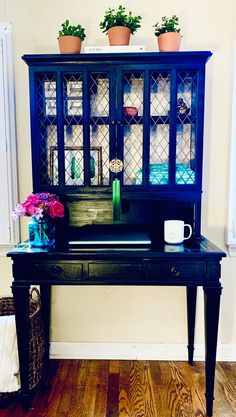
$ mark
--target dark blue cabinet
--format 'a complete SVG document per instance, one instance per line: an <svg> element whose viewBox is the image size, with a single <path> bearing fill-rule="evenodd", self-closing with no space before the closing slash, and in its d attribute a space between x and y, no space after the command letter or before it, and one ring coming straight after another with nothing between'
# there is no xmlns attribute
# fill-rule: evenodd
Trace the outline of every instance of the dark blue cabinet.
<svg viewBox="0 0 236 417"><path fill-rule="evenodd" d="M65 194L84 193L110 193L113 176L109 169L109 161L118 157L123 163L123 171L118 174L121 181L122 195L128 198L170 200L192 202L196 227L200 231L200 207L202 187L202 163L205 65L212 52L199 52L110 54L50 55L24 55L23 58L29 66L30 84L32 153L33 165L33 182L34 192L47 191Z"/></svg>

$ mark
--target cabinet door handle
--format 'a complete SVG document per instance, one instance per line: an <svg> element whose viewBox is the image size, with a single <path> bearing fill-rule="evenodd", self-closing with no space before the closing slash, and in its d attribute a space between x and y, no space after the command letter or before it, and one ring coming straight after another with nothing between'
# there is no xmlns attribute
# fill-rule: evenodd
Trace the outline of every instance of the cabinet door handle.
<svg viewBox="0 0 236 417"><path fill-rule="evenodd" d="M60 275L62 271L62 268L56 265L53 265L51 269L51 272L55 275Z"/></svg>
<svg viewBox="0 0 236 417"><path fill-rule="evenodd" d="M171 272L172 276L177 277L179 277L181 275L181 271L179 267L175 265L171 268Z"/></svg>

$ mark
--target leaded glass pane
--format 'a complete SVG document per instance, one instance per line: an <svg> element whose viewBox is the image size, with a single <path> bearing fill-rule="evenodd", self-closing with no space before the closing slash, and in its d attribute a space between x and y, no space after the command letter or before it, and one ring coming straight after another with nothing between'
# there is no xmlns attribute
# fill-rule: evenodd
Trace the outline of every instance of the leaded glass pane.
<svg viewBox="0 0 236 417"><path fill-rule="evenodd" d="M90 126L90 169L91 185L109 185L109 125L100 125Z"/></svg>
<svg viewBox="0 0 236 417"><path fill-rule="evenodd" d="M45 106L45 112L47 116L50 116L55 115L56 117L56 82L52 80L50 81L46 81L44 82L44 86Z"/></svg>
<svg viewBox="0 0 236 417"><path fill-rule="evenodd" d="M65 185L84 185L84 162L83 139L83 109L82 102L83 96L82 85L82 76L78 73L74 74L65 74L63 78L64 120L64 147L65 169Z"/></svg>
<svg viewBox="0 0 236 417"><path fill-rule="evenodd" d="M89 92L90 96L90 179L91 185L97 186L102 185L109 185L109 159L110 161L109 152L109 86L110 82L108 73L91 73L90 76Z"/></svg>
<svg viewBox="0 0 236 417"><path fill-rule="evenodd" d="M131 121L129 117L139 116L143 116L143 90L144 86L143 75L142 73L124 73L123 76L123 108L124 114L126 118L126 122L128 125Z"/></svg>
<svg viewBox="0 0 236 417"><path fill-rule="evenodd" d="M123 74L123 114L124 150L124 178L123 180L125 185L138 184L142 184L143 178L142 166L143 148L143 122L142 118L143 114L143 98L144 80L142 72L128 72Z"/></svg>
<svg viewBox="0 0 236 417"><path fill-rule="evenodd" d="M109 114L109 81L108 74L102 73L96 73L90 75L90 95L91 113L91 117L102 116L108 116Z"/></svg>
<svg viewBox="0 0 236 417"><path fill-rule="evenodd" d="M124 185L138 184L142 184L143 179L142 166L143 142L143 125L132 125L127 129L125 129L124 140Z"/></svg>
<svg viewBox="0 0 236 417"><path fill-rule="evenodd" d="M150 163L149 180L150 184L155 185L163 185L168 184L169 178L169 172L168 174L169 166L169 160L168 162L169 154L169 124L160 124L158 125L154 124L151 126L150 137Z"/></svg>
<svg viewBox="0 0 236 417"><path fill-rule="evenodd" d="M151 75L151 90L150 95L151 99L150 108L151 123L150 130L150 151L149 182L153 185L163 185L168 184L169 178L169 123L170 101L170 74L167 72L153 72Z"/></svg>
<svg viewBox="0 0 236 417"><path fill-rule="evenodd" d="M168 116L170 109L170 74L165 72L153 72L151 75L151 95L150 99L151 103L151 108L150 110L151 116ZM163 117L163 122L167 121Z"/></svg>
<svg viewBox="0 0 236 417"><path fill-rule="evenodd" d="M195 184L195 143L196 119L197 87L197 72L179 72L177 79L178 83L177 102L177 117L176 148L176 184Z"/></svg>
<svg viewBox="0 0 236 417"><path fill-rule="evenodd" d="M56 154L54 158L55 169L53 169L52 160L52 149L57 147L57 120L56 97L56 78L54 74L39 74L37 80L37 98L38 132L39 154L39 179L40 185L58 185L58 157Z"/></svg>

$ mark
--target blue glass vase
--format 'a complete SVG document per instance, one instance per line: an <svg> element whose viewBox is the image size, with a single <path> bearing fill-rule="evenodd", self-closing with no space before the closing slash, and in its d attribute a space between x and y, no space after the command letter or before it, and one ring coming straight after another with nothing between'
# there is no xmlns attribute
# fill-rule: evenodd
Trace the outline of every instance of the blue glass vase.
<svg viewBox="0 0 236 417"><path fill-rule="evenodd" d="M30 247L33 248L53 248L55 244L55 226L53 222L49 219L42 219L38 220L34 217L33 216L28 224L29 238Z"/></svg>

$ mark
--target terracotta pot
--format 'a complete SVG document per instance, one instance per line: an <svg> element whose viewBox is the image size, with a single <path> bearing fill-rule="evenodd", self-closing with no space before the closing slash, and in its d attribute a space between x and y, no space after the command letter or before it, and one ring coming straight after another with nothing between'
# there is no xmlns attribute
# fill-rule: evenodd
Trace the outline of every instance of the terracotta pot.
<svg viewBox="0 0 236 417"><path fill-rule="evenodd" d="M160 35L159 35L157 39L160 53L161 52L176 52L180 50L181 37L180 33L172 32L168 32Z"/></svg>
<svg viewBox="0 0 236 417"><path fill-rule="evenodd" d="M129 28L122 26L117 26L110 28L108 31L108 35L109 43L111 46L120 45L129 45L130 36L131 32Z"/></svg>
<svg viewBox="0 0 236 417"><path fill-rule="evenodd" d="M59 47L61 55L62 54L76 54L80 53L81 49L81 45L82 43L81 39L75 36L71 36L67 35L69 36L62 36L58 38Z"/></svg>

